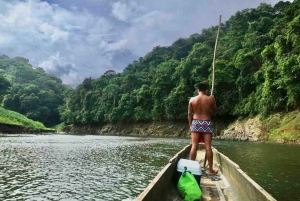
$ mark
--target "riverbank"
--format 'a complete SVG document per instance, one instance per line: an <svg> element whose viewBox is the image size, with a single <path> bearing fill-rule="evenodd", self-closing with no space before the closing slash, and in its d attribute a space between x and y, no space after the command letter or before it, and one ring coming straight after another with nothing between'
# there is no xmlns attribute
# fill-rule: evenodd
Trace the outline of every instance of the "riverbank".
<svg viewBox="0 0 300 201"><path fill-rule="evenodd" d="M236 140L241 141L266 141L282 143L300 143L300 115L299 110L287 113L278 113L271 115L266 119L261 120L258 116L251 118L240 118L230 122L225 122L219 119L214 121L214 138L217 139ZM64 127L61 131L68 133L81 133L99 135L128 136L139 136L174 137L189 137L190 135L187 122L152 122L150 123L130 123L87 125L69 125Z"/></svg>
<svg viewBox="0 0 300 201"><path fill-rule="evenodd" d="M54 132L60 134L69 133L101 135L124 136L143 136L166 137L189 137L190 135L187 122L166 122L130 123L106 124L80 125L70 125L66 126L62 123L58 125L53 129L46 128L42 123L31 120L20 114L0 107L0 133L9 134L20 134L24 133L31 134ZM258 116L251 118L250 117L234 119L213 119L214 131L214 138L217 139L236 140L241 141L266 141L282 143L300 143L300 113L298 110L293 112L283 113L278 113L271 115L267 118L262 120Z"/></svg>
<svg viewBox="0 0 300 201"><path fill-rule="evenodd" d="M53 129L50 129L46 127L40 122L34 121L30 119L23 115L13 111L5 109L1 107L0 108L0 133L9 134L13 134L32 133L34 134L39 133L50 132L54 132L57 130Z"/></svg>
<svg viewBox="0 0 300 201"><path fill-rule="evenodd" d="M257 116L252 118L240 118L230 124L226 130L222 131L221 135L217 136L217 139L227 139L231 140L252 141L268 141L282 143L300 143L300 111L294 111L287 113L278 113L271 115L265 119L261 119Z"/></svg>
<svg viewBox="0 0 300 201"><path fill-rule="evenodd" d="M189 134L187 133L188 127L186 123L158 122L154 122L150 123L127 123L129 124L121 123L115 124L83 125L69 125L64 127L61 131L68 133L78 134L82 133L96 135L101 135L124 136L152 136L163 137L161 136L168 137L185 137Z"/></svg>
<svg viewBox="0 0 300 201"><path fill-rule="evenodd" d="M190 134L187 122L152 122L148 123L126 123L128 124L122 123L115 124L89 125L73 125L65 126L62 131L68 133L82 133L100 135L126 136L145 136L168 137L189 137ZM214 133L216 136L221 134L221 132L229 125L223 122L219 121L214 124Z"/></svg>
<svg viewBox="0 0 300 201"><path fill-rule="evenodd" d="M46 128L44 129L31 128L18 125L8 124L0 123L0 134L33 134L43 133L56 132L55 130Z"/></svg>

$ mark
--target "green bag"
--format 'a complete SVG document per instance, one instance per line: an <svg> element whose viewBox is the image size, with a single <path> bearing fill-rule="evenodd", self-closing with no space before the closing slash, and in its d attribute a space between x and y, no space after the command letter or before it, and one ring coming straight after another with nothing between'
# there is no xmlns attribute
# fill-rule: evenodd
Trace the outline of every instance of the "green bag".
<svg viewBox="0 0 300 201"><path fill-rule="evenodd" d="M202 194L201 190L194 176L189 172L188 172L186 167L185 166L185 170L180 177L178 183L177 187L181 196L184 197L185 201L193 201L198 200L201 198Z"/></svg>

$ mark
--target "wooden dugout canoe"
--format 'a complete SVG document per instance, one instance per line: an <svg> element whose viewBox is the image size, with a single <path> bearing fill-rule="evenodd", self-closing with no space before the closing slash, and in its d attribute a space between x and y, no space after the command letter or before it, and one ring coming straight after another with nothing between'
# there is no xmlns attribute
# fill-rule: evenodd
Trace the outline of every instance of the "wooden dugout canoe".
<svg viewBox="0 0 300 201"><path fill-rule="evenodd" d="M275 201L275 199L254 181L243 171L239 167L237 164L232 161L226 156L213 148L214 162L214 167L219 168L220 181L214 181L202 175L200 186L203 194L201 200L204 201L214 200L227 201ZM189 153L192 145L188 145L175 155L169 162L153 180L148 186L136 199L136 201L179 201L184 200L178 193L174 178L176 172L177 162L182 158L188 159ZM196 160L204 159L205 150L204 149L204 144L199 144L199 149L197 152L197 156Z"/></svg>

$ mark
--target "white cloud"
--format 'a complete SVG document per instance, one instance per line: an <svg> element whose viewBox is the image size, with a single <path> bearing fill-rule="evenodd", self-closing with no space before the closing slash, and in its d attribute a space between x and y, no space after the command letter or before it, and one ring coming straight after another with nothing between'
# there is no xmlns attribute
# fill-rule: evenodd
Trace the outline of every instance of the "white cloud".
<svg viewBox="0 0 300 201"><path fill-rule="evenodd" d="M48 24L49 23L42 23L39 27L39 31L43 33L44 34L46 38L51 38L52 42L56 41L57 40L66 40L68 36L69 33L65 31L63 31L58 28Z"/></svg>
<svg viewBox="0 0 300 201"><path fill-rule="evenodd" d="M88 0L84 1L78 0L73 0L68 3L58 0L50 0L56 4L48 4L46 0L0 0L0 54L5 54L11 57L20 56L28 58L34 67L41 66L48 72L57 75L66 83L75 86L87 77L97 78L107 70L112 69L120 71L135 59L144 55L157 45L163 46L169 45L180 37L186 37L195 33L200 33L202 29L218 24L218 15L223 14L223 22L237 11L245 8L256 7L263 1L274 4L279 1L269 0L230 0L226 1L220 0L191 0L187 1L177 0L116 0L110 1Z"/></svg>
<svg viewBox="0 0 300 201"><path fill-rule="evenodd" d="M118 19L123 21L127 21L128 18L131 13L129 6L124 3L120 2L117 2L113 4L112 9L112 14Z"/></svg>
<svg viewBox="0 0 300 201"><path fill-rule="evenodd" d="M32 0L24 2L18 1L9 2L0 0L0 5L7 8L0 13L0 37L0 54L5 54L11 56L22 56L28 58L34 66L42 66L47 72L52 73L62 78L65 83L70 84L74 86L79 83L86 77L98 77L103 73L101 69L101 64L103 65L102 69L113 68L110 59L107 55L101 55L101 52L116 50L118 47L116 42L115 48L105 41L110 39L110 35L112 34L110 22L104 18L95 16L86 11L82 12L72 12L55 5L51 5L47 3L36 0ZM63 71L61 66L72 66L72 70ZM103 45L99 50L99 44ZM94 65L91 61L97 61Z"/></svg>
<svg viewBox="0 0 300 201"><path fill-rule="evenodd" d="M115 51L119 50L124 49L124 46L125 48L128 42L129 41L125 39L121 39L123 40L120 40L116 42L108 44L107 50L110 51Z"/></svg>
<svg viewBox="0 0 300 201"><path fill-rule="evenodd" d="M132 1L117 1L112 4L112 15L119 20L126 22L136 15L139 11L142 8L138 6L136 2Z"/></svg>

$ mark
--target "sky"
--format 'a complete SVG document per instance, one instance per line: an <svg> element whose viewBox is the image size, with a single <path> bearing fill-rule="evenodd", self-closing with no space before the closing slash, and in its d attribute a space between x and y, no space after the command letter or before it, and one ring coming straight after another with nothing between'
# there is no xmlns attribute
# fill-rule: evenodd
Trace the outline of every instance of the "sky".
<svg viewBox="0 0 300 201"><path fill-rule="evenodd" d="M260 3L277 4L278 0L0 0L0 55L6 55L12 58L18 56L27 58L34 67L42 67L47 72L61 78L65 84L75 87L88 77L96 78L102 75L106 70L114 70L120 73L129 64L148 53L156 46L169 46L179 38L184 38L196 33L201 33L202 29L217 25L221 14L223 22L240 10L247 8L256 8Z"/></svg>

